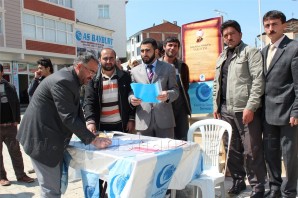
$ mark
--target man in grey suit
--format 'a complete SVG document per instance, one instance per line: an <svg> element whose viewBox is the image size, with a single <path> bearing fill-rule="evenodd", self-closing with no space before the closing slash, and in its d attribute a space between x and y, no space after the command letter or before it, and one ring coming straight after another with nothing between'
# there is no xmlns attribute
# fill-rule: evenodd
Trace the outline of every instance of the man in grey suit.
<svg viewBox="0 0 298 198"><path fill-rule="evenodd" d="M65 149L68 144L73 133L81 139L84 144L92 144L98 148L104 148L111 144L110 139L96 137L93 133L89 131L86 127L80 103L80 98L79 91L82 84L87 84L96 73L98 69L98 60L90 53L82 53L76 59L72 67L64 68L43 80L36 90L22 120L17 136L17 138L23 146L24 150L31 158L41 189L41 197L54 198L61 197L60 185L61 169L63 158L63 154Z"/></svg>
<svg viewBox="0 0 298 198"><path fill-rule="evenodd" d="M158 137L165 137L174 138L174 133L175 121L172 106L172 102L178 98L179 94L179 90L176 81L175 69L170 64L157 60L155 54L157 50L157 42L151 38L147 38L142 41L140 48L143 63L137 67L134 67L131 71L132 82L147 84L159 82L161 83L162 91L157 99L162 102L158 103L146 103L137 98L131 93L129 97L129 100L132 105L136 107L136 115L135 119L136 125L135 129L143 135ZM151 80L151 74L153 75Z"/></svg>
<svg viewBox="0 0 298 198"><path fill-rule="evenodd" d="M264 141L265 159L268 167L270 191L264 196L269 198L282 197L293 198L297 196L298 160L297 156L298 146L298 42L290 39L283 34L286 27L286 16L280 11L273 10L266 13L263 17L263 23L266 34L271 40L270 44L263 49L262 52L264 59L265 90L264 103L264 113L265 117L264 124ZM282 155L287 177L283 180L281 177L281 157Z"/></svg>

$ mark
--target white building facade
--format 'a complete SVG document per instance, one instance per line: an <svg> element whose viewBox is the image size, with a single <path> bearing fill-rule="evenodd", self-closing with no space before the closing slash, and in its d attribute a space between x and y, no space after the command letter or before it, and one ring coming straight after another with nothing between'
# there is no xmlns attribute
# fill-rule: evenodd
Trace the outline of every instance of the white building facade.
<svg viewBox="0 0 298 198"><path fill-rule="evenodd" d="M76 18L81 22L86 23L100 27L106 29L113 31L112 36L113 48L116 52L118 57L122 58L126 58L126 7L127 0L87 0L89 1L83 0L76 0L73 5L76 12Z"/></svg>

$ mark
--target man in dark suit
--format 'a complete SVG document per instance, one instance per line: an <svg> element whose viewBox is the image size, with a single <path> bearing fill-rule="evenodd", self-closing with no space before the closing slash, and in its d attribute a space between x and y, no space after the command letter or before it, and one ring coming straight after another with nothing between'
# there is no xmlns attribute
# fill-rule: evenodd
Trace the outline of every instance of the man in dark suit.
<svg viewBox="0 0 298 198"><path fill-rule="evenodd" d="M264 103L264 113L265 117L264 124L264 141L265 159L268 167L270 191L265 195L270 198L281 197L293 198L297 196L298 157L297 159L298 143L298 42L290 39L283 34L286 27L286 16L280 11L273 10L266 13L263 18L263 23L266 34L271 40L270 44L263 49L262 52L264 59L265 90ZM287 177L283 180L281 177L281 157L282 155Z"/></svg>
<svg viewBox="0 0 298 198"><path fill-rule="evenodd" d="M38 179L41 190L41 197L61 197L60 184L61 168L64 150L68 144L73 133L81 139L84 144L92 144L98 148L104 148L111 144L110 139L96 137L93 133L89 131L86 127L82 111L80 105L80 98L79 91L82 84L87 84L96 73L98 69L98 60L90 53L83 53L76 58L72 67L64 68L43 80L36 90L30 103L25 113L18 132L17 138L23 146L25 152L31 157L32 163Z"/></svg>
<svg viewBox="0 0 298 198"><path fill-rule="evenodd" d="M151 38L147 38L142 41L140 48L143 64L139 65L138 67L134 67L131 71L132 82L147 84L159 82L161 83L162 92L158 95L157 99L162 102L158 103L146 103L137 98L131 93L129 97L129 100L132 105L136 107L136 130L143 135L158 137L165 137L174 138L174 133L175 121L172 106L172 102L178 98L179 94L179 90L176 81L175 69L170 64L157 60L156 54L157 52L157 42ZM154 75L151 80L150 74Z"/></svg>

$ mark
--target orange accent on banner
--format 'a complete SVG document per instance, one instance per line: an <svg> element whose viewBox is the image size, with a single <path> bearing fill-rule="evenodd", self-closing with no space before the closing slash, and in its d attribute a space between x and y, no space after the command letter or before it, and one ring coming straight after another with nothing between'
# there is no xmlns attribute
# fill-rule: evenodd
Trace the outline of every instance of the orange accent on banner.
<svg viewBox="0 0 298 198"><path fill-rule="evenodd" d="M183 61L189 66L190 74L190 83L197 82L209 81L214 79L216 61L223 48L220 30L220 27L222 23L222 17L213 18L182 25L182 32L183 54Z"/></svg>

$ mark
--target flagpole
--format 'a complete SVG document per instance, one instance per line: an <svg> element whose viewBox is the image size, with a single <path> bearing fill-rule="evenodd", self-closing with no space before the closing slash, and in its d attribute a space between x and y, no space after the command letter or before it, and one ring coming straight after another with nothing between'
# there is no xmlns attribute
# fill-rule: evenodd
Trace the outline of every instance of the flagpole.
<svg viewBox="0 0 298 198"><path fill-rule="evenodd" d="M261 49L263 48L263 44L262 29L262 25L261 10L261 0L258 0L259 15L260 29L260 35Z"/></svg>

